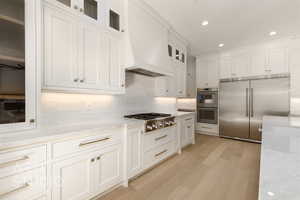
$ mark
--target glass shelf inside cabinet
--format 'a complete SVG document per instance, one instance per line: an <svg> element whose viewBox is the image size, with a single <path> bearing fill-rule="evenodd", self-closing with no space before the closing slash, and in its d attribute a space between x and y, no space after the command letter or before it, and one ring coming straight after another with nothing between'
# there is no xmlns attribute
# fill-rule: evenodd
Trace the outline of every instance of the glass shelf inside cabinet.
<svg viewBox="0 0 300 200"><path fill-rule="evenodd" d="M71 7L71 0L56 0L59 2L69 7Z"/></svg>
<svg viewBox="0 0 300 200"><path fill-rule="evenodd" d="M98 20L98 1L92 0L84 0L84 14L96 20Z"/></svg>
<svg viewBox="0 0 300 200"><path fill-rule="evenodd" d="M0 87L0 124L7 124L25 122L25 104L26 100L25 91L25 33L24 20L25 0L0 0L0 71L0 78L1 82Z"/></svg>

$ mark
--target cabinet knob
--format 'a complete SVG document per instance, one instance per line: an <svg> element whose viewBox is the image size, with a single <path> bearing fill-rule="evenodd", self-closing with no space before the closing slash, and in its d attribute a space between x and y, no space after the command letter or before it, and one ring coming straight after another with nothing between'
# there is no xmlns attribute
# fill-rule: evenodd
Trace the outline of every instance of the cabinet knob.
<svg viewBox="0 0 300 200"><path fill-rule="evenodd" d="M85 10L82 8L80 8L80 12L83 12Z"/></svg>
<svg viewBox="0 0 300 200"><path fill-rule="evenodd" d="M30 123L35 123L35 119L30 119Z"/></svg>
<svg viewBox="0 0 300 200"><path fill-rule="evenodd" d="M81 83L85 82L85 79L81 79L80 82Z"/></svg>
<svg viewBox="0 0 300 200"><path fill-rule="evenodd" d="M121 87L125 87L125 84L122 84Z"/></svg>
<svg viewBox="0 0 300 200"><path fill-rule="evenodd" d="M98 160L100 160L102 156L98 156L97 159Z"/></svg>
<svg viewBox="0 0 300 200"><path fill-rule="evenodd" d="M75 77L74 82L78 82L78 80L80 79L76 78Z"/></svg>
<svg viewBox="0 0 300 200"><path fill-rule="evenodd" d="M78 6L76 5L74 5L74 9L77 10L78 8Z"/></svg>
<svg viewBox="0 0 300 200"><path fill-rule="evenodd" d="M91 162L94 162L95 161L94 157L92 160L91 158Z"/></svg>

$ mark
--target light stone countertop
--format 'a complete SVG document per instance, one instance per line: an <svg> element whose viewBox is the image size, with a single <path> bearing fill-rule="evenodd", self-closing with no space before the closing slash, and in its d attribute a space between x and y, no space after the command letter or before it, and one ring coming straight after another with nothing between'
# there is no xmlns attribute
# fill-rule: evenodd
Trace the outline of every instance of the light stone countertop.
<svg viewBox="0 0 300 200"><path fill-rule="evenodd" d="M131 119L116 119L118 120L113 120L105 123L101 122L97 122L80 124L51 128L39 128L32 130L15 133L0 135L0 150L22 146L40 143L44 143L57 140L64 138L78 136L83 136L90 135L92 131L97 131L102 130L100 131L104 133L110 131L114 129L120 129L125 127L125 125L136 124L141 124L141 125L145 122L141 120ZM174 112L176 113L171 113L173 116L178 117L195 114L196 113L190 112Z"/></svg>
<svg viewBox="0 0 300 200"><path fill-rule="evenodd" d="M279 117L265 116L263 122L263 130L261 150L261 159L259 200L300 200L300 190L299 192L300 184L300 128L296 126L300 122L299 118Z"/></svg>
<svg viewBox="0 0 300 200"><path fill-rule="evenodd" d="M0 135L0 150L10 148L28 145L39 143L45 143L51 141L58 140L64 138L78 136L84 136L89 135L93 132L101 130L101 134L116 129L120 129L125 128L125 125L136 124L143 124L144 122L140 120L130 119L118 119L120 120L115 120L108 122L102 123L104 122L95 123L97 122L72 125L47 129L39 128L32 130L15 133Z"/></svg>

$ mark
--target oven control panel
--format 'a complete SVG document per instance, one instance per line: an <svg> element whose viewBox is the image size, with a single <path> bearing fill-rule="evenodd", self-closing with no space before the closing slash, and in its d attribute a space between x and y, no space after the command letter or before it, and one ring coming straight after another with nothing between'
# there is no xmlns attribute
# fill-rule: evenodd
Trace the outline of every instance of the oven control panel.
<svg viewBox="0 0 300 200"><path fill-rule="evenodd" d="M174 126L176 124L175 121L175 117L170 117L168 118L156 120L152 120L146 121L145 130L145 132L149 132L152 131L159 129L166 128L172 126Z"/></svg>

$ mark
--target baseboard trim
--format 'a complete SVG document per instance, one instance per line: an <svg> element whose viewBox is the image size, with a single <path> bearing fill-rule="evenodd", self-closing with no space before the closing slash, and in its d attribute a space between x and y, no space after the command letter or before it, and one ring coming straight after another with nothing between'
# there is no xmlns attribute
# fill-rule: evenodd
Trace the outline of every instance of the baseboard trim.
<svg viewBox="0 0 300 200"><path fill-rule="evenodd" d="M200 131L196 131L197 134L203 135L207 135L212 136L219 137L219 133L207 132Z"/></svg>

